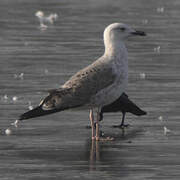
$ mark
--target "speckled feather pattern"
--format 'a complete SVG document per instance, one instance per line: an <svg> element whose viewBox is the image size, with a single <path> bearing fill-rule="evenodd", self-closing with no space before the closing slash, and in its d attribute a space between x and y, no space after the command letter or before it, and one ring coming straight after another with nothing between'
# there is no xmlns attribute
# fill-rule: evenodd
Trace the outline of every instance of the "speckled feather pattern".
<svg viewBox="0 0 180 180"><path fill-rule="evenodd" d="M65 84L60 87L62 88L54 93L50 93L48 97L44 99L42 106L43 110L61 109L77 107L81 106L89 108L98 108L111 103L117 99L125 91L128 81L128 69L127 50L122 39L127 36L128 36L131 29L128 30L127 33L122 36L119 36L120 33L117 27L126 26L122 24L115 23L107 27L104 32L105 52L103 56L90 65L83 69L78 72L68 80ZM67 94L65 92L68 90ZM127 29L129 28L127 25Z"/></svg>
<svg viewBox="0 0 180 180"><path fill-rule="evenodd" d="M127 25L120 23L114 23L106 27L104 31L104 40L105 50L103 55L93 63L78 72L74 75L63 85L59 89L51 90L48 96L43 99L39 105L39 106L23 114L18 119L21 120L32 118L49 114L61 111L72 108L89 109L96 111L98 115L101 108L104 106L112 103L118 99L126 89L128 82L128 55L126 47L124 42L129 36L138 35L143 36L146 34L140 31L136 31Z"/></svg>
<svg viewBox="0 0 180 180"><path fill-rule="evenodd" d="M101 58L94 62L94 63L83 69L78 72L67 81L60 89L53 92L50 92L50 95L44 100L43 109L49 109L61 107L66 107L67 105L67 109L70 105L72 107L81 106L85 106L85 105L89 106L93 105L94 107L95 103L92 99L94 98L96 94L103 89L108 87L114 83L116 78L116 75L109 63L103 63L104 61L104 57L101 57Z"/></svg>

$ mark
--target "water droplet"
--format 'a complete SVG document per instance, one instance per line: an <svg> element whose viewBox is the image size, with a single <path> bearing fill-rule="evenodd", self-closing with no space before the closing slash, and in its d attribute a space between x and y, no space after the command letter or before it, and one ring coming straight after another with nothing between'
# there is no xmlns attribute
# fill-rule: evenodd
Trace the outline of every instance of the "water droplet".
<svg viewBox="0 0 180 180"><path fill-rule="evenodd" d="M31 110L33 109L33 106L29 106L28 109Z"/></svg>
<svg viewBox="0 0 180 180"><path fill-rule="evenodd" d="M44 72L46 74L50 73L49 72L48 69L45 69Z"/></svg>
<svg viewBox="0 0 180 180"><path fill-rule="evenodd" d="M148 20L147 19L143 19L145 20L142 20L143 25L144 24L148 24Z"/></svg>
<svg viewBox="0 0 180 180"><path fill-rule="evenodd" d="M164 11L164 7L158 7L157 10L158 13L163 13Z"/></svg>
<svg viewBox="0 0 180 180"><path fill-rule="evenodd" d="M141 79L145 79L146 78L146 74L145 73L141 73L139 74L140 78Z"/></svg>
<svg viewBox="0 0 180 180"><path fill-rule="evenodd" d="M11 129L9 128L5 130L5 134L7 135L11 135L12 133Z"/></svg>
<svg viewBox="0 0 180 180"><path fill-rule="evenodd" d="M157 118L161 121L163 121L163 117L161 116L160 116Z"/></svg>
<svg viewBox="0 0 180 180"><path fill-rule="evenodd" d="M165 126L164 127L164 135L165 135L170 132L172 131L169 129Z"/></svg>
<svg viewBox="0 0 180 180"><path fill-rule="evenodd" d="M17 101L18 99L17 95L16 97L15 95L12 99L13 101Z"/></svg>
<svg viewBox="0 0 180 180"><path fill-rule="evenodd" d="M16 74L13 75L15 79L23 79L24 77L24 73L22 73L18 74L20 75Z"/></svg>
<svg viewBox="0 0 180 180"><path fill-rule="evenodd" d="M17 129L19 121L20 120L15 120L15 122L13 123L10 124L14 126L15 126Z"/></svg>
<svg viewBox="0 0 180 180"><path fill-rule="evenodd" d="M19 76L20 79L23 79L24 77L24 73L21 73Z"/></svg>
<svg viewBox="0 0 180 180"><path fill-rule="evenodd" d="M7 94L5 94L3 98L5 100L9 99L8 98Z"/></svg>
<svg viewBox="0 0 180 180"><path fill-rule="evenodd" d="M154 48L154 52L160 53L161 48L162 47L158 46Z"/></svg>
<svg viewBox="0 0 180 180"><path fill-rule="evenodd" d="M19 75L15 74L13 75L15 79L19 77L17 76Z"/></svg>
<svg viewBox="0 0 180 180"><path fill-rule="evenodd" d="M33 107L31 103L31 101L29 101L28 104L29 104L28 109L31 110L33 109Z"/></svg>

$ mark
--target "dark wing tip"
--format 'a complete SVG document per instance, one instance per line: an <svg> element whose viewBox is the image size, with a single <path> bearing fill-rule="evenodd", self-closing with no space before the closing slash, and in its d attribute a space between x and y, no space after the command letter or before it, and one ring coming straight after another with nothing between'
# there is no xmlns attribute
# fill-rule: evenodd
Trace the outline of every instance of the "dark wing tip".
<svg viewBox="0 0 180 180"><path fill-rule="evenodd" d="M25 114L20 115L19 120L23 120L32 118L41 116L47 114L47 112L42 109L41 106L39 106L29 111L24 113Z"/></svg>

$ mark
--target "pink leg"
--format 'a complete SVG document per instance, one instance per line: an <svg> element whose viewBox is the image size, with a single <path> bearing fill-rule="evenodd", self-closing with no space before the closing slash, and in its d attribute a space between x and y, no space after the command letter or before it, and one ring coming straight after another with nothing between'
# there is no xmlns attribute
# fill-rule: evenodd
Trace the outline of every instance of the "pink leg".
<svg viewBox="0 0 180 180"><path fill-rule="evenodd" d="M100 140L99 131L99 122L100 116L99 111L100 113L100 108L98 108L97 114L96 127L96 140Z"/></svg>
<svg viewBox="0 0 180 180"><path fill-rule="evenodd" d="M91 124L92 135L92 139L95 139L95 131L94 122L94 118L93 109L90 109L90 112L89 116Z"/></svg>
<svg viewBox="0 0 180 180"><path fill-rule="evenodd" d="M98 108L97 114L96 127L96 137L95 135L96 141L111 141L115 139L110 137L103 138L99 136L99 124L100 116L101 108Z"/></svg>

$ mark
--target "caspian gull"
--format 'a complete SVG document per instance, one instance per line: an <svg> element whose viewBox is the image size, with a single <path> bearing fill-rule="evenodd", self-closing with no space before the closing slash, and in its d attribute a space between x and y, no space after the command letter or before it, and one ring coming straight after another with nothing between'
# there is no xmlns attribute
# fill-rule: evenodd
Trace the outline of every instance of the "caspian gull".
<svg viewBox="0 0 180 180"><path fill-rule="evenodd" d="M125 91L128 81L128 69L127 50L125 46L124 41L130 36L138 35L145 36L145 33L141 31L137 31L133 29L129 26L125 24L119 23L113 23L106 28L104 32L104 39L105 51L103 56L98 59L93 63L85 68L81 70L74 75L63 85L58 89L50 91L48 96L42 100L38 107L34 108L34 109L23 114L19 118L19 120L23 120L61 111L72 108L83 107L90 109L90 119L92 126L92 139L100 140L99 135L99 122L101 107L111 103L120 97L121 94ZM94 127L94 118L93 111L97 112L96 127L96 134Z"/></svg>

